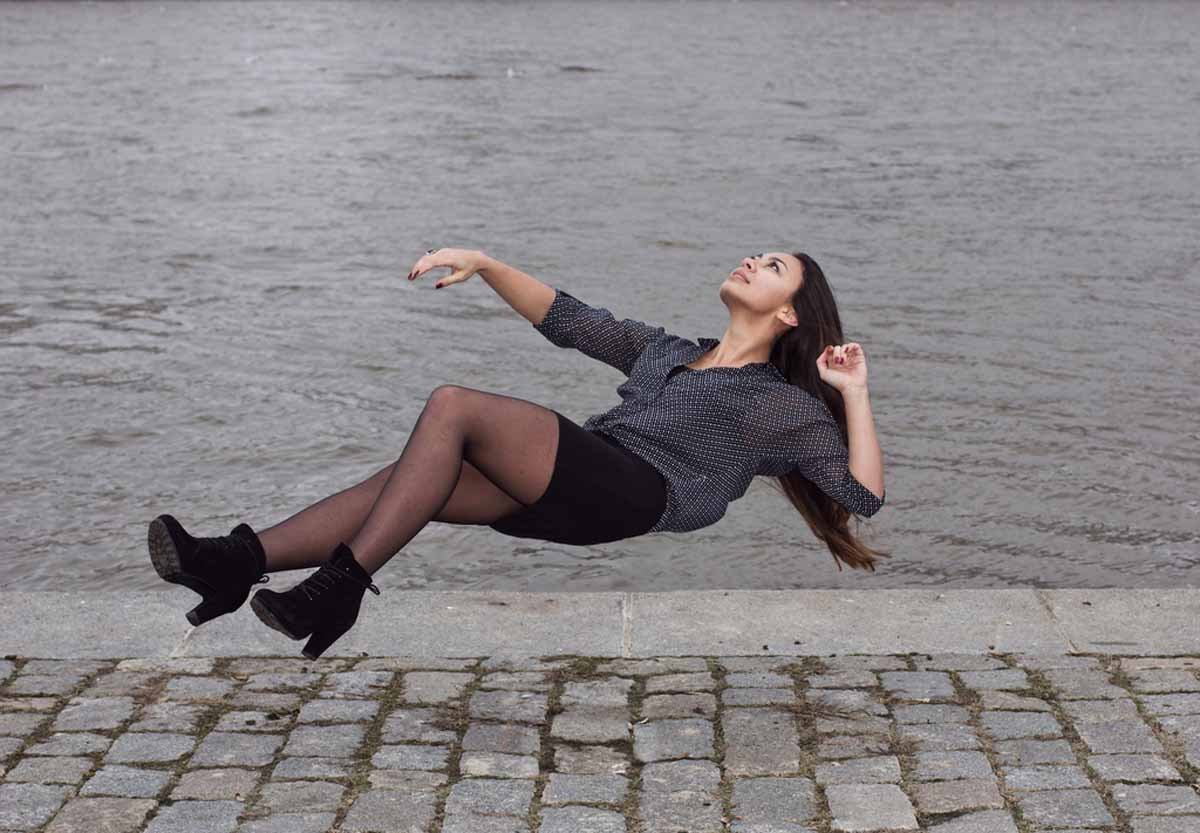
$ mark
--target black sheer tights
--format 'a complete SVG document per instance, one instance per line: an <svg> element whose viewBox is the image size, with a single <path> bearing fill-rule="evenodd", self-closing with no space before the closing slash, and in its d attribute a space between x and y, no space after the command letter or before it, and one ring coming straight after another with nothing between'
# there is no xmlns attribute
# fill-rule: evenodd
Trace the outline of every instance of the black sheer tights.
<svg viewBox="0 0 1200 833"><path fill-rule="evenodd" d="M432 520L464 524L489 524L536 501L548 488L557 451L558 423L554 411L527 400L446 384L434 390L419 417L399 458L362 482L319 501L278 524L258 533L266 551L268 572L316 566L325 561L340 540L346 542L367 572L374 573Z"/></svg>

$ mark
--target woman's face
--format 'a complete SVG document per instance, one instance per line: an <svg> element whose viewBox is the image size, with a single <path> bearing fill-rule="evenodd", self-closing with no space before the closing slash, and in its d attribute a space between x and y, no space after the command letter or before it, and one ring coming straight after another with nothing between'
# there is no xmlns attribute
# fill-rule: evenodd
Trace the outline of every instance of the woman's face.
<svg viewBox="0 0 1200 833"><path fill-rule="evenodd" d="M802 280L803 266L799 259L787 252L769 252L746 257L730 275L722 287L722 294L726 291L734 293L741 303L754 310L768 312L783 305L790 305L792 297L800 287Z"/></svg>

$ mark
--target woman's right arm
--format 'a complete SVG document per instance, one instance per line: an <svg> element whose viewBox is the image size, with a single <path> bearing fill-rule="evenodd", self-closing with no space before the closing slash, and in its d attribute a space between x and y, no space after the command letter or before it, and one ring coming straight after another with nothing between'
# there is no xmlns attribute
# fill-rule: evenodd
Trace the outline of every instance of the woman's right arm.
<svg viewBox="0 0 1200 833"><path fill-rule="evenodd" d="M629 375L635 362L650 341L665 334L664 328L628 318L617 320L607 308L589 306L561 288L548 286L529 275L486 255L482 255L482 264L477 273L518 312L531 322L536 330L556 346L576 349Z"/></svg>
<svg viewBox="0 0 1200 833"><path fill-rule="evenodd" d="M535 326L542 321L555 298L556 292L554 288L519 270L481 252L482 265L477 272L513 309L531 322Z"/></svg>

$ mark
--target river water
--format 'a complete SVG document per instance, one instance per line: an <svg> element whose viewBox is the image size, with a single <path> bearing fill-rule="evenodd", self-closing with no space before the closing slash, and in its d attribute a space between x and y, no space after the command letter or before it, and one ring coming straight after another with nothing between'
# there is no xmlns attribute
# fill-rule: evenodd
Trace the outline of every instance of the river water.
<svg viewBox="0 0 1200 833"><path fill-rule="evenodd" d="M375 577L382 589L649 590L716 588L1184 586L1200 579L1200 291L1200 3L1156 3L212 3L0 4L0 352L3 359L0 584L20 590L164 588L146 558L146 522L169 511L198 535L222 535L242 519L261 529L393 462L433 388L449 382L531 399L582 421L617 402L618 371L546 341L479 279L444 290L403 277L427 247L476 247L586 301L690 337L722 335L728 317L717 289L742 256L768 250L808 251L821 263L835 290L848 339L865 345L889 502L861 533L894 554L875 575L839 571L783 497L758 481L715 527L581 548L504 537L484 527L431 523Z"/></svg>

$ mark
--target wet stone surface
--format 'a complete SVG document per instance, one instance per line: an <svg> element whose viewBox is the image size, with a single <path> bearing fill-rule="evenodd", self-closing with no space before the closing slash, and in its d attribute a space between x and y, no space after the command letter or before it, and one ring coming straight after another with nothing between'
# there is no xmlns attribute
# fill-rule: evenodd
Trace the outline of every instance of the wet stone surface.
<svg viewBox="0 0 1200 833"><path fill-rule="evenodd" d="M0 660L0 833L65 833L69 831L439 833L827 833L918 830L934 833L1200 833L1200 660L1187 657L914 654L899 656L518 657L230 658L63 660L17 657Z"/></svg>

